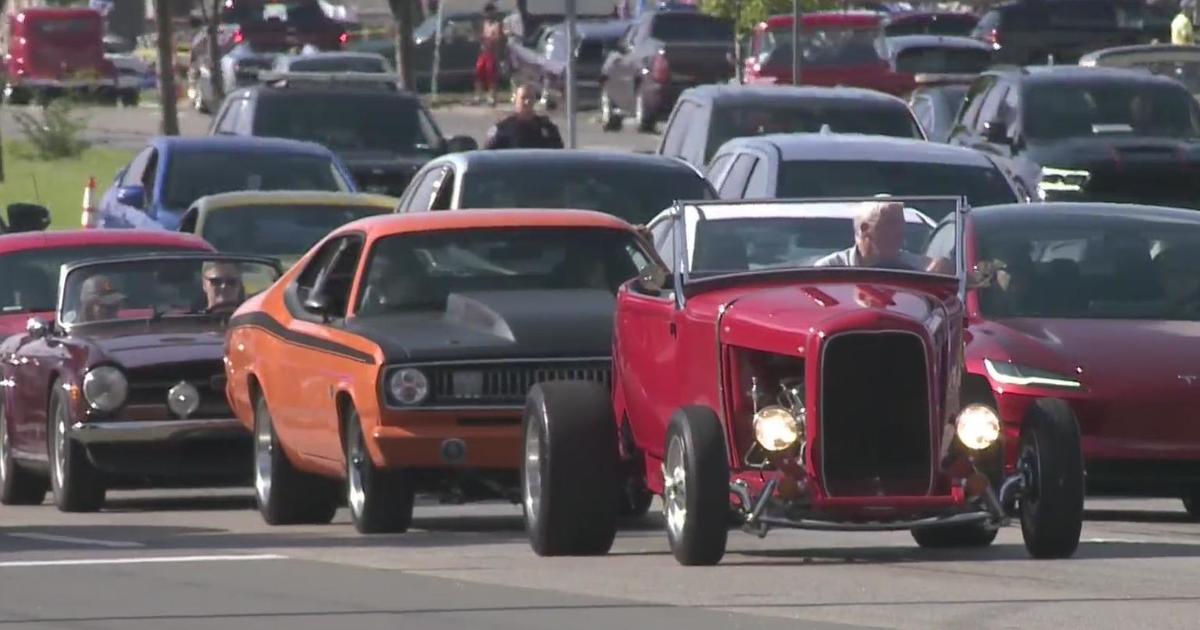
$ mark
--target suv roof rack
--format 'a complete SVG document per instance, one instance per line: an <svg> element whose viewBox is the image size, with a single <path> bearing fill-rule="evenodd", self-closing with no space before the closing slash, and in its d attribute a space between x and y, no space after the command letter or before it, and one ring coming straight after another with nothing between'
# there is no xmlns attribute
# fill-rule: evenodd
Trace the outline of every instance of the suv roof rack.
<svg viewBox="0 0 1200 630"><path fill-rule="evenodd" d="M258 78L261 82L280 87L285 87L294 83L299 84L325 84L332 85L336 84L375 85L397 89L400 81L399 75L390 73L350 72L283 72L272 70L258 72Z"/></svg>

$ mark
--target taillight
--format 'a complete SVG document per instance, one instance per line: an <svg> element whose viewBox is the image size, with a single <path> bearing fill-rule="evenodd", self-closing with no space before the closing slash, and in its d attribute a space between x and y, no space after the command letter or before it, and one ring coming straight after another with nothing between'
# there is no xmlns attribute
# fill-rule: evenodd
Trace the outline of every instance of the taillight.
<svg viewBox="0 0 1200 630"><path fill-rule="evenodd" d="M985 34L984 39L985 42L993 46L993 48L999 48L1000 44L1000 35L998 29L993 28Z"/></svg>
<svg viewBox="0 0 1200 630"><path fill-rule="evenodd" d="M234 32L233 39L234 44L238 44L244 41L245 37L240 28Z"/></svg>
<svg viewBox="0 0 1200 630"><path fill-rule="evenodd" d="M348 43L349 36L347 32L342 32L339 36L338 40L340 44L344 45Z"/></svg>
<svg viewBox="0 0 1200 630"><path fill-rule="evenodd" d="M655 58L651 67L651 76L653 80L659 83L665 83L669 82L670 74L670 69L664 53L660 52Z"/></svg>

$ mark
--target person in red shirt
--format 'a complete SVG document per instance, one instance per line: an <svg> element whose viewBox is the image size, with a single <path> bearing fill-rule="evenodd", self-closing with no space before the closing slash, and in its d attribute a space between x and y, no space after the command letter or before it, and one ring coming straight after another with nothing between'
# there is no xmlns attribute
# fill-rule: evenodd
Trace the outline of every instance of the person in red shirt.
<svg viewBox="0 0 1200 630"><path fill-rule="evenodd" d="M489 2L484 6L483 13L482 31L480 38L480 51L475 68L476 77L475 86L475 103L481 102L481 95L486 87L488 94L488 101L490 106L496 106L496 92L498 80L498 67L500 51L503 42L504 34L500 15L493 2Z"/></svg>

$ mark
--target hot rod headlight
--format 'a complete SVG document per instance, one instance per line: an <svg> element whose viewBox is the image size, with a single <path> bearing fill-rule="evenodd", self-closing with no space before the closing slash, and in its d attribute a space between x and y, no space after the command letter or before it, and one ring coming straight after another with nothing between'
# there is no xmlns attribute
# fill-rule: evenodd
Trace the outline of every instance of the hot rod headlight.
<svg viewBox="0 0 1200 630"><path fill-rule="evenodd" d="M83 394L89 406L98 411L109 412L116 410L124 403L128 392L128 383L126 378L118 368L110 366L100 366L87 372L83 380Z"/></svg>
<svg viewBox="0 0 1200 630"><path fill-rule="evenodd" d="M1037 386L1076 389L1083 386L1078 379L1048 371L1006 362L996 362L986 358L984 362L988 375L994 380L1003 384L1025 386Z"/></svg>
<svg viewBox="0 0 1200 630"><path fill-rule="evenodd" d="M956 421L956 434L963 445L972 450L982 450L992 445L999 438L1000 430L1000 420L994 411L988 406L977 404L971 404L964 408L959 414Z"/></svg>
<svg viewBox="0 0 1200 630"><path fill-rule="evenodd" d="M425 400L429 393L429 383L423 372L414 368L402 368L393 372L389 378L388 383L389 390L394 400L405 405L415 405Z"/></svg>
<svg viewBox="0 0 1200 630"><path fill-rule="evenodd" d="M753 422L756 439L761 446L769 451L781 451L794 445L800 439L800 423L792 413L780 406L769 406L761 409L754 415Z"/></svg>

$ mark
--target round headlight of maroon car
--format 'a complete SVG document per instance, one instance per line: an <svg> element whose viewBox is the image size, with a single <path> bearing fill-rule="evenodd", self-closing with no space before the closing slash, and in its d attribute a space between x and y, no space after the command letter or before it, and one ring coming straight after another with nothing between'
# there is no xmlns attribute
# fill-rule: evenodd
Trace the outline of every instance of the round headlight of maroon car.
<svg viewBox="0 0 1200 630"><path fill-rule="evenodd" d="M772 452L784 450L794 445L800 439L800 428L799 423L793 414L785 408L778 406L769 406L761 409L754 415L753 422L756 439L763 448Z"/></svg>
<svg viewBox="0 0 1200 630"><path fill-rule="evenodd" d="M391 395L398 402L405 405L415 405L425 400L429 392L429 386L427 378L420 370L413 368L402 368L392 373L388 384Z"/></svg>
<svg viewBox="0 0 1200 630"><path fill-rule="evenodd" d="M995 411L986 405L972 404L965 407L959 414L956 421L956 434L963 445L972 450L981 450L989 447L998 440L1000 432L1000 421Z"/></svg>
<svg viewBox="0 0 1200 630"><path fill-rule="evenodd" d="M118 368L110 366L101 366L88 371L83 380L83 396L91 408L103 412L110 412L119 408L125 401L128 391L128 381Z"/></svg>

